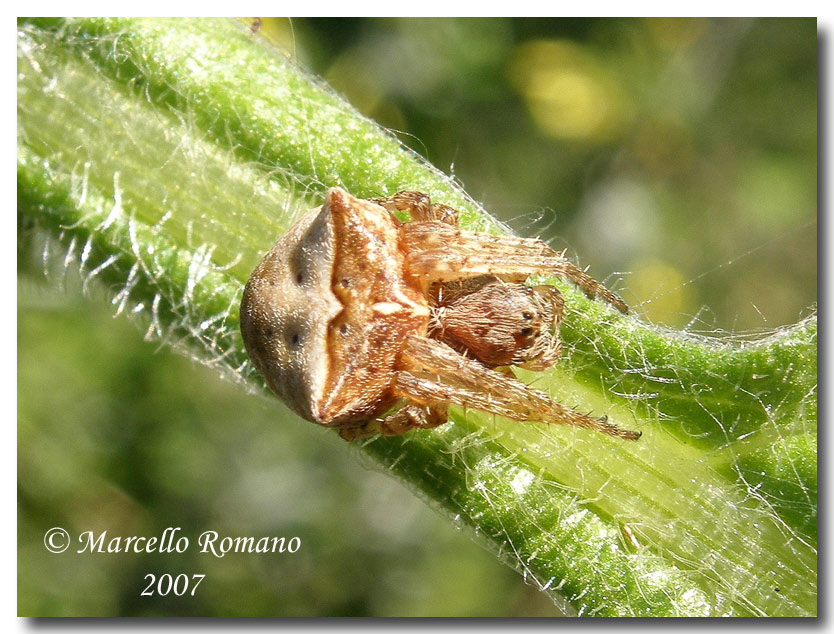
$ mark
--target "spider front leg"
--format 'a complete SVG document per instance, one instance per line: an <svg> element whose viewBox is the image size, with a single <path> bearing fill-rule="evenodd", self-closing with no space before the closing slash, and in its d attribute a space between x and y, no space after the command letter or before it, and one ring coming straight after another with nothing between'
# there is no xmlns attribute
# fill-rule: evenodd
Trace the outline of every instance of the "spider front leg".
<svg viewBox="0 0 834 634"><path fill-rule="evenodd" d="M390 212L395 211L408 211L413 222L435 221L458 228L459 224L458 210L445 205L432 203L429 195L420 192L407 190L398 192L390 197L377 198L369 199L373 202L382 206Z"/></svg>
<svg viewBox="0 0 834 634"><path fill-rule="evenodd" d="M489 369L477 361L464 357L439 341L413 335L406 340L401 360L410 369L397 372L394 383L394 392L417 403L430 404L451 404L491 413L518 421L534 421L588 428L619 438L635 440L641 436L640 432L623 430L607 422L607 418L596 418L580 413L552 400L543 392L530 388L517 380Z"/></svg>
<svg viewBox="0 0 834 634"><path fill-rule="evenodd" d="M444 424L448 421L448 408L445 404L422 405L411 403L384 417L372 419L358 426L340 428L339 433L340 437L348 441L352 441L380 434L384 436L393 436L400 435L414 428L432 428Z"/></svg>
<svg viewBox="0 0 834 634"><path fill-rule="evenodd" d="M581 288L589 298L598 298L612 305L623 313L628 313L628 307L619 297L574 265L561 254L554 251L541 240L493 235L484 233L461 231L440 222L418 222L403 224L402 233L407 254L406 265L411 273L425 276L426 280L445 282L476 276L487 275L499 276L530 275L538 273L550 273L569 280Z"/></svg>

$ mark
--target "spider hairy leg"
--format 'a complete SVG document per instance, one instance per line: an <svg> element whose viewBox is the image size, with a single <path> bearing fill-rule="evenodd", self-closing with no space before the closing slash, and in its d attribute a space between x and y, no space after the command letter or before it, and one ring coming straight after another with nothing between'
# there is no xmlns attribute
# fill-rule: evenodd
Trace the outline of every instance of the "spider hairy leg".
<svg viewBox="0 0 834 634"><path fill-rule="evenodd" d="M340 428L339 433L340 437L348 441L353 441L380 434L384 436L393 436L400 435L415 428L432 428L445 424L448 420L448 406L440 404L428 405L408 404L398 410L386 416L369 420L360 425Z"/></svg>
<svg viewBox="0 0 834 634"><path fill-rule="evenodd" d="M369 199L373 202L382 206L389 211L406 211L410 213L412 221L422 222L427 221L436 221L457 228L459 224L459 215L457 210L445 205L432 203L429 195L414 191L401 191L389 197Z"/></svg>
<svg viewBox="0 0 834 634"><path fill-rule="evenodd" d="M608 303L624 314L628 312L628 307L620 298L539 239L502 236L458 230L444 223L427 221L407 223L401 227L407 256L406 265L411 274L425 275L429 280L446 282L484 274L499 276L522 274L550 273L569 280L581 288L589 298L598 298Z"/></svg>
<svg viewBox="0 0 834 634"><path fill-rule="evenodd" d="M607 418L596 418L575 411L550 399L545 393L527 386L515 379L489 369L478 362L464 357L442 342L412 335L405 342L402 361L411 369L398 372L394 381L394 393L417 403L447 403L491 413L521 422L534 421L592 429L611 436L636 441L642 433L621 429L607 422Z"/></svg>

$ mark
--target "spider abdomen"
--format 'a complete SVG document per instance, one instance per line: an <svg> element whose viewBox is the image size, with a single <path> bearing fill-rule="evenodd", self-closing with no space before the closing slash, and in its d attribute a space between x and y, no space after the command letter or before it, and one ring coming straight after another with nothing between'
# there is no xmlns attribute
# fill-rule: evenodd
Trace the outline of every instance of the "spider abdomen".
<svg viewBox="0 0 834 634"><path fill-rule="evenodd" d="M254 271L245 289L241 305L241 331L250 359L272 388L286 403L307 420L330 426L371 418L392 405L397 399L390 389L403 340L409 334L425 335L429 317L428 303L416 279L405 274L397 221L379 205L352 197L342 190L331 189L322 207L309 213L274 245Z"/></svg>

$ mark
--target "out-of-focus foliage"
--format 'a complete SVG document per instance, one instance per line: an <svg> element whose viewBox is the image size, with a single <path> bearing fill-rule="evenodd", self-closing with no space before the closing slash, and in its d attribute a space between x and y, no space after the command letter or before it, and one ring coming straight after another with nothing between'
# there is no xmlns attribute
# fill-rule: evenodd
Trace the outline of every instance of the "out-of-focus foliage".
<svg viewBox="0 0 834 634"><path fill-rule="evenodd" d="M402 139L437 165L454 172L470 193L523 235L539 234L574 253L598 275L624 271L618 290L647 319L679 327L740 333L792 323L816 301L816 21L812 20L282 20L265 20L261 30L342 92L369 117L403 133ZM174 522L191 538L209 528L234 534L300 534L306 547L294 557L259 559L248 555L160 557L154 569L133 569L131 557L99 554L86 559L80 584L76 557L71 569L34 542L19 554L28 564L19 571L20 614L150 614L139 595L145 573L205 572L212 579L194 599L155 605L153 614L410 615L553 615L553 607L463 536L456 534L392 480L358 467L339 441L313 426L275 424L275 407L247 398L205 370L146 345L128 324L109 319L107 307L78 303L76 290L49 292L31 281L39 276L27 249L22 260L19 305L19 532L40 536L56 515L76 517L80 526L93 516L113 534L155 535ZM73 591L95 582L97 593Z"/></svg>
<svg viewBox="0 0 834 634"><path fill-rule="evenodd" d="M524 235L539 234L560 248L566 247L596 273L623 272L619 288L627 301L651 321L702 331L750 332L793 323L816 302L816 19L622 19L512 20L496 19L266 20L261 31L295 54L370 117L403 134L400 138L442 169L452 171L486 208Z"/></svg>

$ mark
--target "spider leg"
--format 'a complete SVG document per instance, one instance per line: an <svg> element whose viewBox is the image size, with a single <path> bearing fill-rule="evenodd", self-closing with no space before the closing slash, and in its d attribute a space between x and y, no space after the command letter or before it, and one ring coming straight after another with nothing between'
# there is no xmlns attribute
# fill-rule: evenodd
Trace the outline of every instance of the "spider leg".
<svg viewBox="0 0 834 634"><path fill-rule="evenodd" d="M401 361L411 369L398 372L394 381L394 392L412 401L428 405L436 403L452 404L488 412L518 421L534 421L588 428L613 436L630 440L637 440L642 433L620 429L607 422L606 418L595 418L575 411L552 400L543 392L530 388L517 380L491 370L477 362L456 353L453 349L439 341L413 335L406 340Z"/></svg>
<svg viewBox="0 0 834 634"><path fill-rule="evenodd" d="M425 275L428 280L446 282L479 275L511 276L517 274L551 273L571 281L582 289L588 297L602 299L624 313L628 312L628 306L617 296L539 239L492 235L484 233L461 231L441 222L428 221L407 223L401 228L407 255L406 264L411 273Z"/></svg>
<svg viewBox="0 0 834 634"><path fill-rule="evenodd" d="M374 418L356 427L342 427L339 431L340 437L348 441L352 441L380 434L384 436L391 436L400 435L414 428L432 428L446 423L448 419L448 406L441 404L422 405L411 403L382 418Z"/></svg>
<svg viewBox="0 0 834 634"><path fill-rule="evenodd" d="M457 210L445 205L432 203L429 195L414 191L401 191L389 197L370 199L371 201L384 207L390 212L398 210L409 212L413 221L434 221L443 223L457 228L459 221Z"/></svg>

